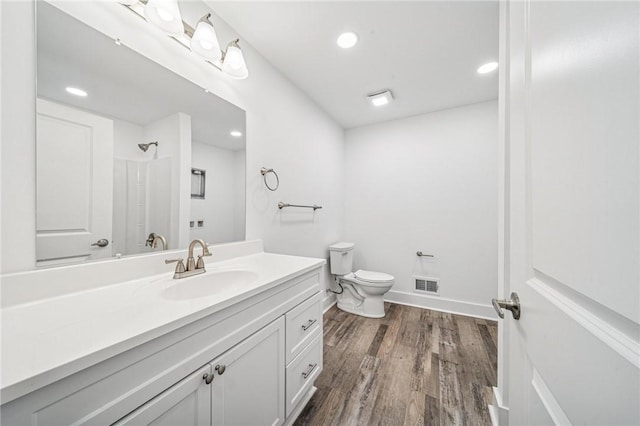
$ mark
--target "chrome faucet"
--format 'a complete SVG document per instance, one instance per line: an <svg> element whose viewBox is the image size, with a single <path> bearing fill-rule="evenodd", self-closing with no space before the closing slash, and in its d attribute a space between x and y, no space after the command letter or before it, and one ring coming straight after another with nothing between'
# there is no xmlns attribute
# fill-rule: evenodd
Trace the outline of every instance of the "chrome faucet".
<svg viewBox="0 0 640 426"><path fill-rule="evenodd" d="M159 234L154 234L152 233L148 235L150 239L153 234L153 239L151 241L151 248L157 248L158 246L158 242L159 240L162 244L162 250L166 250L167 248L167 239L161 235ZM148 238L147 240L147 244L149 242Z"/></svg>
<svg viewBox="0 0 640 426"><path fill-rule="evenodd" d="M150 233L145 243L145 246L150 246L152 249L157 248L158 242L158 241L162 242L162 250L167 250L167 242L164 236L160 235L161 234Z"/></svg>
<svg viewBox="0 0 640 426"><path fill-rule="evenodd" d="M173 278L178 279L200 274L206 272L203 256L211 256L206 243L200 239L196 239L191 242L189 246L186 268L182 259L165 259L166 264L174 262L178 262L177 263ZM194 260L193 251L197 244L200 244L202 248L202 254L198 256L197 262Z"/></svg>
<svg viewBox="0 0 640 426"><path fill-rule="evenodd" d="M199 270L202 271L198 273L206 272L203 258L205 256L212 256L208 249L207 245L204 241L200 239L196 239L191 242L189 246L188 256L187 261L186 271ZM193 251L196 244L200 244L202 248L202 255L198 256L197 264L194 260L193 255Z"/></svg>

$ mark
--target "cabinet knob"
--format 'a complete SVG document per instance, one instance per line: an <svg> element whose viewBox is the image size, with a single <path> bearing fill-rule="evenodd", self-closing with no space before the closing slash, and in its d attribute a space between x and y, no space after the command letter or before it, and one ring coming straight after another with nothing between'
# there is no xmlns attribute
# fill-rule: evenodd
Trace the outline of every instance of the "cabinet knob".
<svg viewBox="0 0 640 426"><path fill-rule="evenodd" d="M215 367L215 371L216 371L221 375L225 372L226 368L226 366L224 365L216 365Z"/></svg>
<svg viewBox="0 0 640 426"><path fill-rule="evenodd" d="M214 376L213 374L205 373L203 376L203 378L206 384L211 384L214 378Z"/></svg>

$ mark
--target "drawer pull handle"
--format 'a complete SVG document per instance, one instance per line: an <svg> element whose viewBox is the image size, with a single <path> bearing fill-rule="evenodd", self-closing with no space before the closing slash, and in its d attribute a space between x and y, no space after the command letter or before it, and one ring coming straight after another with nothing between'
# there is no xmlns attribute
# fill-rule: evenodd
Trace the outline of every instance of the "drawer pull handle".
<svg viewBox="0 0 640 426"><path fill-rule="evenodd" d="M311 320L311 318L306 325L302 325L302 329L305 331L309 329L312 325L316 323L317 320L315 319Z"/></svg>
<svg viewBox="0 0 640 426"><path fill-rule="evenodd" d="M304 379L308 378L317 366L317 363L313 363L308 365L308 369L306 371L302 372L302 375Z"/></svg>
<svg viewBox="0 0 640 426"><path fill-rule="evenodd" d="M216 365L215 367L215 371L216 371L221 375L225 372L226 368L226 366L224 365Z"/></svg>
<svg viewBox="0 0 640 426"><path fill-rule="evenodd" d="M205 373L203 376L203 378L206 384L211 384L214 378L214 376L213 374Z"/></svg>

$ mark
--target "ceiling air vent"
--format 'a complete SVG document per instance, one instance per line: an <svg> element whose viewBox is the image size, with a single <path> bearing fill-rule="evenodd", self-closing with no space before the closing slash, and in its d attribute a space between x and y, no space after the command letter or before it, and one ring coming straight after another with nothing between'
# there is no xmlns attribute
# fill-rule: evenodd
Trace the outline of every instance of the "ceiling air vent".
<svg viewBox="0 0 640 426"><path fill-rule="evenodd" d="M414 276L415 288L415 292L420 292L427 293L433 295L439 295L439 280L434 278L422 277Z"/></svg>

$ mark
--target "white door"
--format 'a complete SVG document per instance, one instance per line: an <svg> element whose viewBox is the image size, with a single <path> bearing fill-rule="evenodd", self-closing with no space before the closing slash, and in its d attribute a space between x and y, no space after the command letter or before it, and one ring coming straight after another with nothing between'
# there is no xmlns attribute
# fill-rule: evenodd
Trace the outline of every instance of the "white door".
<svg viewBox="0 0 640 426"><path fill-rule="evenodd" d="M160 394L122 419L117 422L112 426L144 426L148 425L159 426L206 426L211 425L211 386L205 382L205 375L210 375L211 367L207 365Z"/></svg>
<svg viewBox="0 0 640 426"><path fill-rule="evenodd" d="M281 317L240 343L212 362L214 378L212 382L212 425L238 426L279 425L284 422L285 402L285 354L284 347L285 331L284 318Z"/></svg>
<svg viewBox="0 0 640 426"><path fill-rule="evenodd" d="M37 105L37 256L38 265L54 264L111 257L112 205L113 191L113 121L90 113L38 98Z"/></svg>
<svg viewBox="0 0 640 426"><path fill-rule="evenodd" d="M509 424L514 425L573 424L640 425L640 238L639 27L639 2L586 1L582 2L515 1L502 4L507 10L507 59L502 68L508 83L506 102L507 195L508 291L519 294L522 318L514 320L508 311L504 319L508 334L508 386Z"/></svg>

